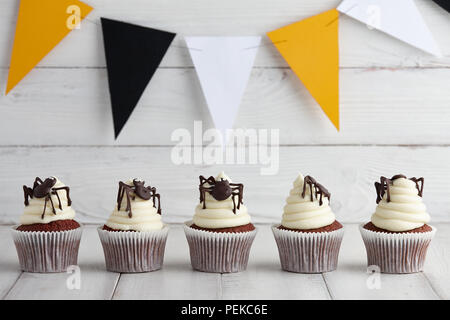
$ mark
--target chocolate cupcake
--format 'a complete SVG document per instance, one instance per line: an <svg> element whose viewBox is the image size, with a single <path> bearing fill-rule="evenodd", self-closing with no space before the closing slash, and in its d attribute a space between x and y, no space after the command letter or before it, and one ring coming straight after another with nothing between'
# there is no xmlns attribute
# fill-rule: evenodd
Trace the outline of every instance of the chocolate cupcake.
<svg viewBox="0 0 450 320"><path fill-rule="evenodd" d="M145 182L139 179L135 179L125 182L119 182L119 186L116 206L109 219L103 227L98 228L98 232L102 243L105 257L106 267L108 271L117 272L129 272L127 273L154 271L160 269L163 264L165 246L169 230L168 226L164 225L161 219L161 213L160 196L154 187L149 186L145 186Z"/></svg>
<svg viewBox="0 0 450 320"><path fill-rule="evenodd" d="M422 271L428 247L436 231L434 227L428 225L430 218L422 199L424 182L424 178L408 178L403 175L395 175L390 179L383 177L375 185L377 196L377 208L371 218L371 222L360 226L360 231L367 250L368 265L377 265L382 273L413 273Z"/></svg>
<svg viewBox="0 0 450 320"><path fill-rule="evenodd" d="M193 221L186 222L184 229L189 246L192 267L198 271L223 273L238 272L246 269L250 251L257 230L252 223L251 219L243 202L243 184L234 183L222 172L215 178L211 176L207 179L200 175L200 186L199 184L200 201L195 210Z"/></svg>
<svg viewBox="0 0 450 320"><path fill-rule="evenodd" d="M332 271L337 268L339 251L344 232L343 226L336 220L334 214L329 206L330 194L327 189L310 176L303 177L300 173L298 177L294 182L285 206L281 224L274 225L272 229L278 248L282 269L290 272L307 273L316 273Z"/></svg>
<svg viewBox="0 0 450 320"><path fill-rule="evenodd" d="M77 264L78 253L82 230L80 224L74 220L75 212L71 206L70 189L55 177L51 177L44 180L36 178L32 188L23 186L25 210L20 219L20 225L12 228L12 235L18 254L21 270L28 272L38 272L45 273L66 271L68 266Z"/></svg>

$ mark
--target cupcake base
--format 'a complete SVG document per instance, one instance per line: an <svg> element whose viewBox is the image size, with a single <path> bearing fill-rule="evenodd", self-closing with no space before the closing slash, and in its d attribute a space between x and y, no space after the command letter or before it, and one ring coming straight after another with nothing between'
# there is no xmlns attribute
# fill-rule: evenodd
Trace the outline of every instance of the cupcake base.
<svg viewBox="0 0 450 320"><path fill-rule="evenodd" d="M280 229L280 225L273 225L272 230L278 247L280 260L282 269L286 271L300 273L320 273L332 271L336 269L338 264L338 258L340 247L344 233L344 227L328 232L315 232L317 233L293 231L291 230Z"/></svg>
<svg viewBox="0 0 450 320"><path fill-rule="evenodd" d="M254 229L252 231L231 233L229 232L215 232L195 229L191 227L192 222L187 222L184 226L185 234L189 245L191 262L193 269L204 272L219 273L231 273L243 271L247 268L248 260L252 244L258 230Z"/></svg>
<svg viewBox="0 0 450 320"><path fill-rule="evenodd" d="M155 271L161 269L163 264L165 248L169 227L164 226L163 229L145 232L126 231L120 232L103 230L102 226L97 229L103 248L105 259L106 269L111 272L132 273Z"/></svg>
<svg viewBox="0 0 450 320"><path fill-rule="evenodd" d="M360 232L366 247L368 266L374 265L380 267L380 272L385 273L403 274L421 272L423 268L428 247L437 229L431 226L431 231L411 233L391 233L368 230L364 225L360 225Z"/></svg>
<svg viewBox="0 0 450 320"><path fill-rule="evenodd" d="M82 231L81 227L72 230L47 232L39 231L18 231L16 226L11 230L14 242L16 247L21 269L26 272L45 273L65 272L70 265L77 265L78 252Z"/></svg>

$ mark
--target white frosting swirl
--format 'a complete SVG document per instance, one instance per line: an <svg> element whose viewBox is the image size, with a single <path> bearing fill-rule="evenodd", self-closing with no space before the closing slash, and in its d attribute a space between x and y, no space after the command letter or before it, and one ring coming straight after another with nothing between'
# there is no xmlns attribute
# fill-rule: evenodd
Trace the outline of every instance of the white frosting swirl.
<svg viewBox="0 0 450 320"><path fill-rule="evenodd" d="M53 213L53 208L49 200L47 201L47 205L45 206L45 198L38 198L34 197L29 199L29 205L25 206L23 214L20 218L20 222L22 225L39 224L45 224L59 220L73 220L75 216L75 211L68 204L68 198L65 190L57 190L57 194L51 194L51 199L54 205L55 213ZM60 180L53 176L57 180L53 188L66 187ZM58 195L61 202L61 210L59 207ZM45 208L45 213L42 219L42 215L44 211L44 206Z"/></svg>
<svg viewBox="0 0 450 320"><path fill-rule="evenodd" d="M239 209L236 209L236 213L233 212L233 202L231 196L223 201L218 201L211 196L207 191L205 194L205 202L206 208L203 210L203 203L199 203L196 207L193 219L194 224L200 227L213 229L233 227L245 225L252 222L245 205L241 204ZM218 180L222 179L227 180L231 183L231 179L222 172L214 179ZM210 185L206 183L204 186L209 187ZM236 197L236 206L238 201Z"/></svg>
<svg viewBox="0 0 450 320"><path fill-rule="evenodd" d="M421 227L429 221L430 217L426 210L426 206L425 206L414 181L403 178L398 178L393 181L389 187L390 193L390 201L387 203L387 191L383 196L382 200L378 204L375 212L371 218L372 223L379 228L394 232L407 231Z"/></svg>
<svg viewBox="0 0 450 320"><path fill-rule="evenodd" d="M335 221L335 216L331 209L327 198L323 197L321 206L319 203L319 199L316 198L313 190L313 201L311 201L311 195L310 190L307 186L304 199L302 196L304 181L304 177L300 173L298 177L294 182L285 206L281 224L286 228L304 230L320 228L330 225Z"/></svg>
<svg viewBox="0 0 450 320"><path fill-rule="evenodd" d="M127 205L127 199L126 195L122 198L120 210L118 210L117 203L114 210L105 225L111 229L127 231L138 231L142 232L154 230L161 230L164 226L161 217L158 213L152 198L148 200L141 199L132 192L130 193L131 201L130 207L131 205L132 218L128 217L130 212L126 211ZM133 179L126 182L127 185L133 186ZM135 179L141 181L143 180L137 179Z"/></svg>

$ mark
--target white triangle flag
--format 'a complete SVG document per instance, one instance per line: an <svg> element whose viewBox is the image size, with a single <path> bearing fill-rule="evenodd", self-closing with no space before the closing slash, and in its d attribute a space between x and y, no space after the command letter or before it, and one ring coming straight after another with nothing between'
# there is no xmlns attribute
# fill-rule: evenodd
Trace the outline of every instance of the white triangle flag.
<svg viewBox="0 0 450 320"><path fill-rule="evenodd" d="M232 129L238 110L243 95L252 70L257 51L261 40L261 36L227 37L194 36L185 38L188 47L207 103L215 126L222 133L225 143L225 133L227 129Z"/></svg>
<svg viewBox="0 0 450 320"><path fill-rule="evenodd" d="M337 9L341 12L372 27L388 34L419 49L437 56L442 56L442 54L413 0L344 0Z"/></svg>

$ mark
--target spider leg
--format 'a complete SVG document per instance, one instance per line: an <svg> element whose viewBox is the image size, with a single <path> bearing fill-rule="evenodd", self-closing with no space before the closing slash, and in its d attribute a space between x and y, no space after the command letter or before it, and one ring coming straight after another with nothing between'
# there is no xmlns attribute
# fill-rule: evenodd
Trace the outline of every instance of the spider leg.
<svg viewBox="0 0 450 320"><path fill-rule="evenodd" d="M154 195L158 200L158 205L157 212L160 216L161 214L161 205L160 198L160 194L156 194Z"/></svg>
<svg viewBox="0 0 450 320"><path fill-rule="evenodd" d="M52 194L53 192L56 196L58 200L59 208L61 211L62 209L62 203L58 193L57 190L53 189L52 190Z"/></svg>
<svg viewBox="0 0 450 320"><path fill-rule="evenodd" d="M124 190L126 195L127 200L127 204L126 211L130 212L128 214L129 218L132 218L131 201L130 193L130 189L129 188L125 188Z"/></svg>
<svg viewBox="0 0 450 320"><path fill-rule="evenodd" d="M66 186L62 187L54 188L52 189L57 191L60 190L64 190L66 191L67 203L68 206L71 206L72 202L70 196L70 188Z"/></svg>
<svg viewBox="0 0 450 320"><path fill-rule="evenodd" d="M117 210L120 211L121 204L123 196L122 193L123 188L122 186L122 182L119 182L119 187L117 197Z"/></svg>
<svg viewBox="0 0 450 320"><path fill-rule="evenodd" d="M212 192L213 188L214 187L209 187L199 186L200 196L200 203L203 203L203 209L206 209L206 205L205 192Z"/></svg>
<svg viewBox="0 0 450 320"><path fill-rule="evenodd" d="M24 199L25 197L24 202L25 206L28 206L29 204L29 198L33 198L33 190L30 188L24 185L23 187L24 193Z"/></svg>
<svg viewBox="0 0 450 320"><path fill-rule="evenodd" d="M47 205L48 197L45 197L44 207L43 212L41 218L42 219L44 219L46 209Z"/></svg>
<svg viewBox="0 0 450 320"><path fill-rule="evenodd" d="M52 206L52 211L56 216L56 212L55 207L53 201L51 197L51 195L49 192L48 196L47 196Z"/></svg>
<svg viewBox="0 0 450 320"><path fill-rule="evenodd" d="M235 196L238 196L238 201L237 208L239 211L240 207L240 206L243 202L243 184L240 184L232 183L229 185L233 187L232 188L233 202Z"/></svg>

